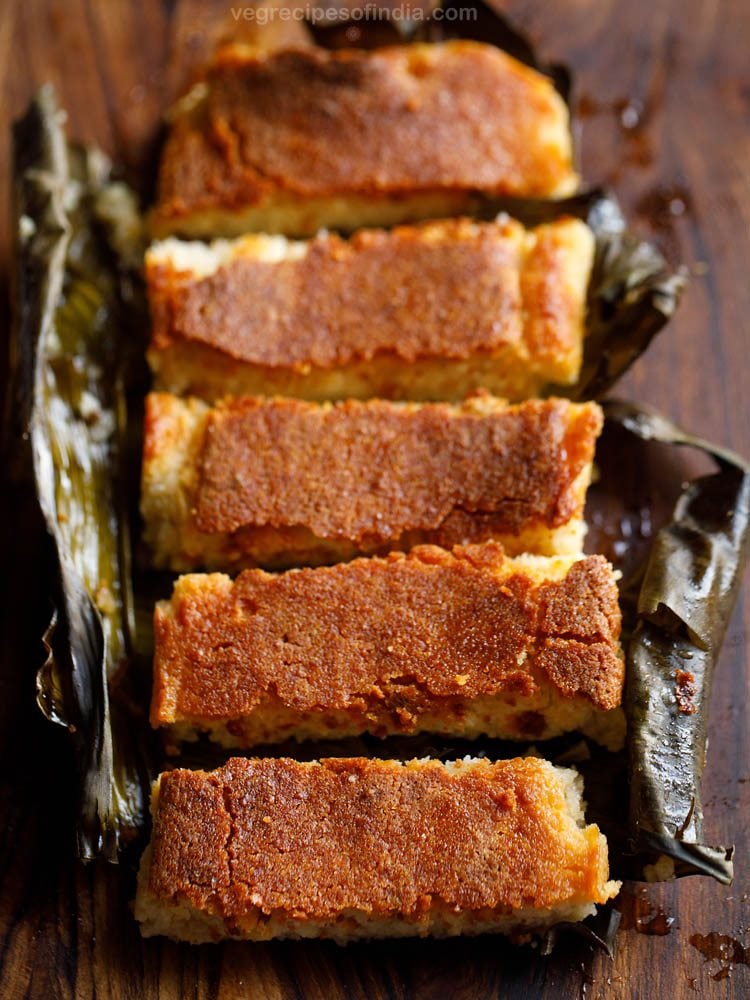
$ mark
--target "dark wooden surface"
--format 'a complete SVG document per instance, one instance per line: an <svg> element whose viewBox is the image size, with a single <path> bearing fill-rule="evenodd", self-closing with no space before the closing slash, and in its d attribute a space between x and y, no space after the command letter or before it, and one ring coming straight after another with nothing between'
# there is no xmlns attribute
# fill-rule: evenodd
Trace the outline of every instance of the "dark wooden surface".
<svg viewBox="0 0 750 1000"><path fill-rule="evenodd" d="M514 950L497 940L362 945L343 950L327 944L228 945L196 948L140 939L129 910L133 884L119 869L74 863L71 764L65 735L45 726L33 711L33 674L38 661L38 615L30 611L39 553L15 530L29 498L9 487L2 490L3 576L10 583L0 609L0 944L2 997L321 998L611 997L615 998L750 997L750 740L746 718L749 604L746 592L729 630L714 695L705 795L707 836L712 843L736 842L736 882L729 889L699 878L641 891L627 889L623 905L626 917L613 962L576 944L544 960L528 949ZM656 405L698 433L750 454L750 6L746 0L569 0L543 4L535 0L511 0L503 5L538 44L545 57L569 62L576 71L583 167L586 179L612 183L636 227L655 236L672 260L687 264L693 276L680 313L619 390ZM0 267L8 272L8 126L41 81L53 80L68 111L71 135L100 143L134 173L147 161L159 114L209 44L214 25L231 20L230 3L189 0L2 0L0 7L0 72L2 79L0 146L2 150ZM639 933L659 911L674 920L664 937ZM733 961L705 960L700 948L712 949Z"/></svg>

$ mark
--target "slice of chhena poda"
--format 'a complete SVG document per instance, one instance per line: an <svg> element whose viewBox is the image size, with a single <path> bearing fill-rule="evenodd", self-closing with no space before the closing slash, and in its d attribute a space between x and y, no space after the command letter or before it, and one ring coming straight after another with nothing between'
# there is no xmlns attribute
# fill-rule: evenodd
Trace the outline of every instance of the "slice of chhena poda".
<svg viewBox="0 0 750 1000"><path fill-rule="evenodd" d="M202 79L173 111L159 170L157 203L151 217L154 236L177 235L201 238L261 232L298 236L313 235L321 228L355 229L461 214L470 210L478 194L548 198L571 194L576 187L568 109L549 78L490 45L463 40L359 50L294 49L264 52L238 44L221 48Z"/></svg>
<svg viewBox="0 0 750 1000"><path fill-rule="evenodd" d="M188 575L177 580L171 600L156 605L152 726L163 727L172 743L206 734L223 746L241 748L288 739L330 739L370 733L381 735L431 732L464 737L486 736L520 740L547 739L576 729L615 749L622 744L625 724L620 705L624 676L617 586L611 565L602 557L507 557L495 541L447 550L421 545L408 553L274 575L258 570L246 570L234 581L222 574Z"/></svg>
<svg viewBox="0 0 750 1000"><path fill-rule="evenodd" d="M587 289L594 249L592 231L580 220L566 218L528 230L507 216L488 223L462 218L382 230L362 230L349 240L326 232L309 241L292 241L280 236L254 235L207 244L169 239L153 245L146 255L146 276L152 320L152 337L148 355L158 389L213 401L225 395L282 395L314 400L374 397L419 400L459 400L478 387L513 401L538 396L547 386L575 383L581 364Z"/></svg>
<svg viewBox="0 0 750 1000"><path fill-rule="evenodd" d="M446 763L428 760L399 761L347 758L304 763L285 758L234 759L213 773L178 770L160 775L153 790L153 837L141 865L135 911L143 936L162 935L192 943L223 939L331 938L342 944L360 938L497 933L526 936L562 921L580 921L617 894L620 884L609 880L607 842L597 826L584 821L581 776L536 758L497 761L467 759Z"/></svg>
<svg viewBox="0 0 750 1000"><path fill-rule="evenodd" d="M141 505L153 565L183 571L197 569L283 568L345 561L361 554L381 554L430 542L444 547L493 539L502 542L509 554L579 554L584 531L583 508L602 416L597 404L554 399L508 405L486 394L473 396L460 405L352 401L318 404L283 398L241 397L222 401L213 408L200 401L155 392L147 397Z"/></svg>

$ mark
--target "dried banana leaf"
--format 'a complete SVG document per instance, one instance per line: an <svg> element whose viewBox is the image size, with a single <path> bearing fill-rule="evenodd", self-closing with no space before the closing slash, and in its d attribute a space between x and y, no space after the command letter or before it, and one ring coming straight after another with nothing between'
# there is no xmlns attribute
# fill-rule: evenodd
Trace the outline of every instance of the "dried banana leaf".
<svg viewBox="0 0 750 1000"><path fill-rule="evenodd" d="M68 148L52 90L44 88L14 130L17 223L14 430L33 472L40 509L50 538L55 615L45 640L50 655L38 675L38 703L48 719L66 726L73 735L80 778L79 855L86 860L100 855L114 861L126 830L139 826L143 817L142 781L134 780L132 756L138 741L113 739L117 714L110 702L110 681L128 659L132 623L127 522L122 502L127 493L121 435L126 423L124 382L127 372L127 340L116 266L93 225L94 201L108 181L108 164L100 154Z"/></svg>
<svg viewBox="0 0 750 1000"><path fill-rule="evenodd" d="M605 403L607 418L643 440L696 448L715 460L718 472L696 479L684 488L670 521L656 534L636 597L632 635L627 650L628 766L631 848L642 859L652 863L645 877L673 868L675 875L706 873L728 884L732 877L732 849L704 845L700 785L705 759L709 702L713 672L736 597L750 541L750 465L738 456L687 433L653 411L618 401Z"/></svg>
<svg viewBox="0 0 750 1000"><path fill-rule="evenodd" d="M614 196L603 192L593 192L585 218L596 237L596 251L588 295L583 365L577 384L571 389L560 388L561 392L577 400L601 398L643 353L677 308L686 282L686 272L682 269L672 273L658 249L627 229ZM571 214L577 214L571 204Z"/></svg>

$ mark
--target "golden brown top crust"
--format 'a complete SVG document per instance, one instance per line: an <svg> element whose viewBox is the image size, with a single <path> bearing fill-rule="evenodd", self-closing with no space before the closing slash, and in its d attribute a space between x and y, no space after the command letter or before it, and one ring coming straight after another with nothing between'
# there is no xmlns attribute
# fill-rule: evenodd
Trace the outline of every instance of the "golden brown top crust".
<svg viewBox="0 0 750 1000"><path fill-rule="evenodd" d="M558 688L563 696L584 696L603 710L619 705L624 670L618 644L620 621L617 590L610 564L599 555L576 562L563 579L543 582L504 555L501 545L491 543L455 548L452 553L433 546L419 546L406 555L398 554L326 568L272 575L254 569L241 574L234 583L225 575L183 577L177 583L170 611L158 606L155 617L156 649L152 723L239 718L268 701L302 712L335 708L391 716L396 726L409 730L424 712L437 709L446 698L472 699L508 691L532 696L542 679Z"/></svg>
<svg viewBox="0 0 750 1000"><path fill-rule="evenodd" d="M153 329L153 347L158 351L181 339L207 344L238 360L271 367L317 366L331 369L387 352L408 364L425 357L464 359L522 340L520 279L524 233L517 224L473 224L464 219L433 226L363 231L347 242L334 234L317 237L301 259L270 262L242 254L206 278L185 281L170 266L154 262L147 269ZM569 306L564 302L557 315L563 323L562 338L570 341ZM548 287L553 288L564 263L558 259ZM548 296L552 309L560 305Z"/></svg>
<svg viewBox="0 0 750 1000"><path fill-rule="evenodd" d="M606 883L606 848L596 826L579 829L569 818L562 785L550 764L531 758L480 764L453 772L438 762L409 764L363 759L327 759L313 765L282 759L235 759L211 774L181 770L161 775L148 887L161 900L190 905L226 920L230 934L235 921L274 912L304 920L327 920L349 909L417 919L437 903L459 912L530 907L543 909L567 902L604 902L612 890Z"/></svg>
<svg viewBox="0 0 750 1000"><path fill-rule="evenodd" d="M195 506L195 525L206 533L230 532L249 525L304 525L319 537L380 543L399 538L404 532L438 530L451 514L492 515L494 531L515 534L533 525L558 527L580 512L581 500L573 484L591 460L603 417L597 404L575 405L559 398L479 411L475 399L458 408L447 404L401 405L376 400L321 406L295 400L248 397L226 401L209 412L203 445Z"/></svg>
<svg viewBox="0 0 750 1000"><path fill-rule="evenodd" d="M538 226L533 230L534 238L533 245L525 258L520 277L523 316L525 320L523 330L526 349L537 365L556 364L573 350L579 347L583 334L585 310L585 289L588 283L587 273L580 293L576 294L571 287L571 265L581 266L582 246L570 242L577 230L568 219Z"/></svg>
<svg viewBox="0 0 750 1000"><path fill-rule="evenodd" d="M266 55L239 48L225 49L207 71L208 94L198 107L175 117L163 154L160 169L157 213L163 219L178 219L196 211L256 205L278 194L299 199L351 195L385 195L456 190L545 197L575 186L567 110L550 80L489 45L460 41L436 45L413 45L372 51L305 49L279 51Z"/></svg>

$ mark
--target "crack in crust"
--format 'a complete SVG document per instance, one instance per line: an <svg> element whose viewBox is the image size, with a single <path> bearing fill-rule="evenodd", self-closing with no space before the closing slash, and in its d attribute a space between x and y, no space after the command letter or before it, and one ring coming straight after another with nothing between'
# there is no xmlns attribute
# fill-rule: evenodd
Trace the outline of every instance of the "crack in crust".
<svg viewBox="0 0 750 1000"><path fill-rule="evenodd" d="M187 940L214 940L227 936L261 939L276 937L325 936L344 941L363 936L476 933L488 930L507 932L542 928L562 919L580 919L616 893L619 884L608 881L606 842L596 826L583 824L580 778L572 771L532 758L496 762L464 760L453 763L332 759L306 764L284 759L235 759L211 774L178 770L161 776L155 787L153 842L142 866L135 912L145 934L164 933Z"/></svg>
<svg viewBox="0 0 750 1000"><path fill-rule="evenodd" d="M202 403L153 392L147 399L142 503L146 532L158 565L177 569L264 566L274 568L332 562L431 542L444 547L498 538L510 554L527 551L548 555L580 551L583 506L602 417L599 406L552 399L509 406L483 393L461 404L396 404L378 400L318 405L297 400L250 397L226 400L211 409Z"/></svg>
<svg viewBox="0 0 750 1000"><path fill-rule="evenodd" d="M178 581L171 601L157 605L154 622L156 641L151 724L194 735L201 729L237 746L298 736L430 731L523 738L583 727L619 705L625 669L619 644L620 614L613 570L601 555L580 560L508 559L500 546L493 542L446 551L427 545L383 559L361 559L331 568L295 571L275 577L258 570L246 571L233 582L224 575L186 575Z"/></svg>

